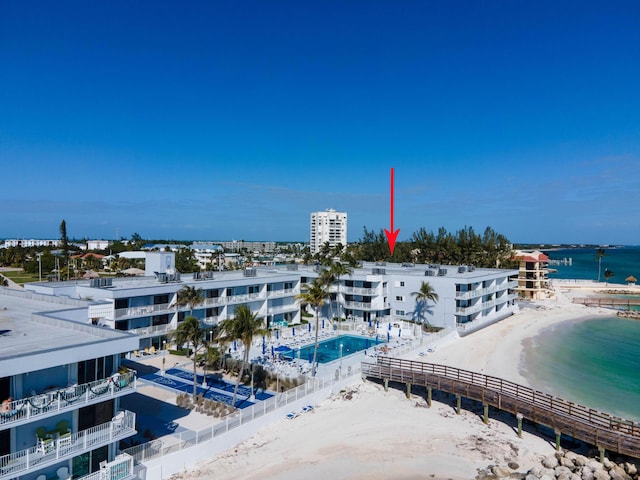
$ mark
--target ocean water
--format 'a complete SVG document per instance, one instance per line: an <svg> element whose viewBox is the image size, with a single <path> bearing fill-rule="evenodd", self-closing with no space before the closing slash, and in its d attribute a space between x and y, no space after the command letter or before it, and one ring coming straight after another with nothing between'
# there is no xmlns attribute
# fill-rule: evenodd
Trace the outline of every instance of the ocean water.
<svg viewBox="0 0 640 480"><path fill-rule="evenodd" d="M582 248L578 249L568 249L550 250L544 252L552 259L572 258L572 265L551 265L549 268L556 269L557 273L550 273L548 278L592 280L598 280L598 261L596 257L597 248ZM625 247L605 248L605 255L601 260L601 269L600 282L605 282L604 275L605 269L611 270L615 275L609 279L609 284L626 284L625 279L630 276L637 278L640 285L640 246L623 246Z"/></svg>
<svg viewBox="0 0 640 480"><path fill-rule="evenodd" d="M522 361L527 376L535 388L583 405L631 420L640 421L640 320L634 320L613 317L566 322L546 329L539 335L526 342Z"/></svg>

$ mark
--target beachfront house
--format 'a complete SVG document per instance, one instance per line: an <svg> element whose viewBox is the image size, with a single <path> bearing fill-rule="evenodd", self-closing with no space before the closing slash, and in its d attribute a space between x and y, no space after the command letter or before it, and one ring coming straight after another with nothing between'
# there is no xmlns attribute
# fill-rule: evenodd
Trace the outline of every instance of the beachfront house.
<svg viewBox="0 0 640 480"><path fill-rule="evenodd" d="M517 290L521 298L530 299L541 299L548 298L552 292L549 285L548 270L549 257L540 251L527 251L517 250L513 257L519 262Z"/></svg>

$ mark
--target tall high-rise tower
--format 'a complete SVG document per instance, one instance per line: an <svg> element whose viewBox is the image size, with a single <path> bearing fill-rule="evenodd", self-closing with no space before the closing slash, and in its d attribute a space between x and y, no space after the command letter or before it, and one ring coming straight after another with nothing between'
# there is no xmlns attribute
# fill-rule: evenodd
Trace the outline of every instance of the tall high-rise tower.
<svg viewBox="0 0 640 480"><path fill-rule="evenodd" d="M343 212L337 212L333 209L328 209L323 212L312 212L310 218L310 247L312 255L317 253L322 245L328 242L331 247L333 247L340 243L346 247L347 245L347 213Z"/></svg>

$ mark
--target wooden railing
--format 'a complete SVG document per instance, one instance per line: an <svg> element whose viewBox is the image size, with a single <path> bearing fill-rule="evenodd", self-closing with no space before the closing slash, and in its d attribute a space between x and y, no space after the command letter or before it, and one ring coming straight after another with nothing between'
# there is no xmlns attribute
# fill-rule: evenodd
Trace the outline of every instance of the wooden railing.
<svg viewBox="0 0 640 480"><path fill-rule="evenodd" d="M580 304L588 306L600 306L623 307L640 306L640 299L636 298L628 298L606 297L578 297L573 299L573 303Z"/></svg>
<svg viewBox="0 0 640 480"><path fill-rule="evenodd" d="M544 393L500 378L447 366L395 358L379 357L376 364L362 363L362 376L415 385L420 385L475 400L513 414L520 415L536 423L547 426L558 432L614 452L640 458L640 423L622 419L597 410Z"/></svg>

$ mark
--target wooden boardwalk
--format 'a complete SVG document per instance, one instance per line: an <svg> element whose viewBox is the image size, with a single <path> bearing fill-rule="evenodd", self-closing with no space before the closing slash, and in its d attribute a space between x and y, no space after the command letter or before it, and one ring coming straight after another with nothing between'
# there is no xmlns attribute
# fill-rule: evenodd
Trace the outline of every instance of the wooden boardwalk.
<svg viewBox="0 0 640 480"><path fill-rule="evenodd" d="M393 358L379 357L376 364L362 362L362 377L367 378L375 378L390 381L406 384L408 393L412 385L425 386L428 390L428 403L430 403L432 389L454 394L458 397L458 402L461 397L472 399L481 402L485 407L485 417L489 405L515 415L552 428L556 434L558 443L560 434L564 434L598 447L602 453L603 449L633 457L640 458L640 423L626 420L499 378L447 366Z"/></svg>
<svg viewBox="0 0 640 480"><path fill-rule="evenodd" d="M640 306L640 299L636 298L621 298L589 297L581 297L573 299L573 303L585 305L587 306L622 307Z"/></svg>

